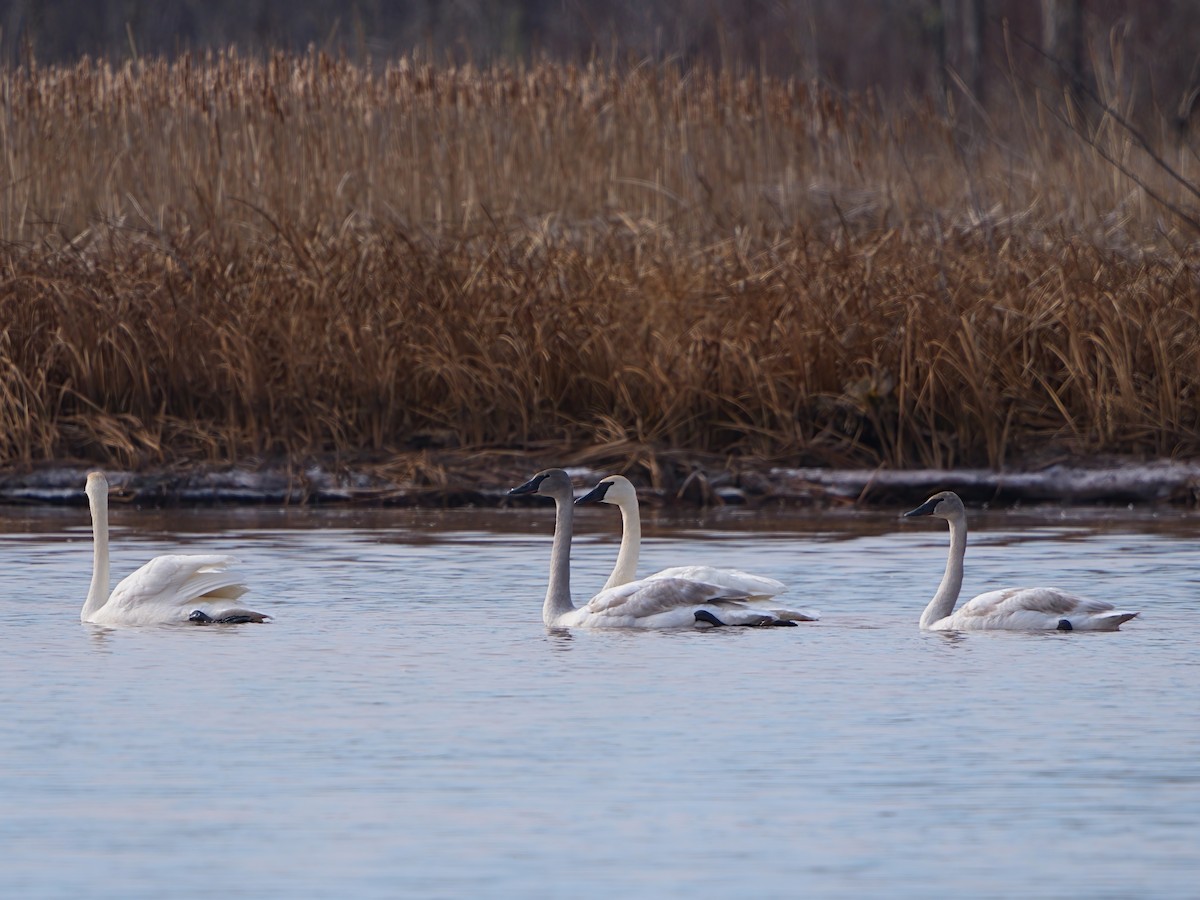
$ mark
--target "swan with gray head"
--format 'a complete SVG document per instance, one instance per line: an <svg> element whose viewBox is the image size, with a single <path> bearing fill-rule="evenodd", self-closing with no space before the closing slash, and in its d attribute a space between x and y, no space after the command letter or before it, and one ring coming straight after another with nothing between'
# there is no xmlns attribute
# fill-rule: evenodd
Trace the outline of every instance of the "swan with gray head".
<svg viewBox="0 0 1200 900"><path fill-rule="evenodd" d="M679 628L686 627L795 625L792 621L770 610L748 606L746 594L703 582L671 577L629 582L603 590L581 607L575 607L570 592L570 549L573 532L573 488L569 477L563 469L550 469L540 472L527 482L511 490L510 495L530 494L553 499L556 509L555 528L551 553L550 578L543 608L543 621L548 626L576 626L606 628Z"/></svg>
<svg viewBox="0 0 1200 900"><path fill-rule="evenodd" d="M1111 603L1086 598L1052 587L1013 588L989 591L973 598L958 609L954 609L962 586L967 536L966 511L961 499L951 490L932 495L923 505L906 513L904 517L934 516L948 521L951 541L946 569L938 590L921 615L920 626L924 630L947 631L991 630L1037 631L1116 631L1122 623L1136 617L1138 613L1117 610Z"/></svg>
<svg viewBox="0 0 1200 900"><path fill-rule="evenodd" d="M576 505L603 503L614 505L620 510L622 522L622 536L616 562L604 588L613 588L635 580L640 553L641 536L640 511L636 490L631 482L623 475L612 475L601 480L592 490L575 501ZM746 601L757 604L773 602L774 597L786 590L785 585L777 580L736 569L701 565L671 567L647 576L644 580L678 578L716 585L746 597ZM817 621L820 617L816 611L787 610L788 617L796 621Z"/></svg>

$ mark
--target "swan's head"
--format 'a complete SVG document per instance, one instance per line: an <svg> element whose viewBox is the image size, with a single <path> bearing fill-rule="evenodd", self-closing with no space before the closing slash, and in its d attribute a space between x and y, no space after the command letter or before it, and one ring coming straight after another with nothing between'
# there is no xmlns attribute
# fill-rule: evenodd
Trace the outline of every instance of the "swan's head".
<svg viewBox="0 0 1200 900"><path fill-rule="evenodd" d="M934 516L948 520L960 518L965 516L965 507L957 494L951 491L943 491L932 496L920 506L903 514L903 517Z"/></svg>
<svg viewBox="0 0 1200 900"><path fill-rule="evenodd" d="M620 475L614 475L605 478L599 482L593 490L575 500L576 505L601 502L618 505L625 501L631 500L636 503L637 498L635 488L628 479Z"/></svg>
<svg viewBox="0 0 1200 900"><path fill-rule="evenodd" d="M85 490L85 494L91 499L94 499L108 496L109 485L103 473L98 471L94 471L88 474Z"/></svg>
<svg viewBox="0 0 1200 900"><path fill-rule="evenodd" d="M558 499L563 498L570 500L573 493L573 489L570 478L563 469L547 469L538 473L525 483L510 490L509 496L532 494Z"/></svg>

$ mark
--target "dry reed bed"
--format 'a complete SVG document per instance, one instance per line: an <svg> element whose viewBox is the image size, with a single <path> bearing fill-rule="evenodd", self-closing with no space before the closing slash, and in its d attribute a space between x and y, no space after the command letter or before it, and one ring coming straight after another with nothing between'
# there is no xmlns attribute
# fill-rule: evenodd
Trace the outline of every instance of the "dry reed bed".
<svg viewBox="0 0 1200 900"><path fill-rule="evenodd" d="M69 456L135 466L178 461L228 462L275 455L376 459L411 446L609 448L648 457L665 447L833 464L1008 465L1054 450L1166 455L1200 452L1200 296L1195 258L1145 190L1100 155L1116 155L1137 180L1162 191L1172 187L1108 121L1080 141L1034 96L971 130L921 104L895 111L793 82L664 68L441 69L406 60L376 72L316 55L247 60L230 53L203 59L8 71L0 74L0 458L10 466ZM1172 162L1191 177L1182 147Z"/></svg>

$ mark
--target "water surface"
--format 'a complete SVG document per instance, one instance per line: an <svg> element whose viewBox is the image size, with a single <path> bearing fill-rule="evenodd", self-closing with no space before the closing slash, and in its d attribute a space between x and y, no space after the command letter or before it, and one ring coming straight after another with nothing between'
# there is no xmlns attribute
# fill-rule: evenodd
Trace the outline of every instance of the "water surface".
<svg viewBox="0 0 1200 900"><path fill-rule="evenodd" d="M77 622L92 565L87 510L0 508L0 619L7 637L0 660L0 895L16 897L666 897L1195 896L1200 877L1200 571L1196 556L1200 518L1176 511L1054 510L973 515L965 592L1039 582L1107 598L1143 612L1119 633L923 635L915 624L943 569L948 538L942 521L899 522L894 514L651 516L641 570L697 561L740 567L784 580L795 603L823 610L823 622L787 629L640 633L547 631L540 622L552 511L114 510L113 571L118 578L162 551L235 552L253 587L251 606L276 615L271 625L104 629ZM582 512L573 573L577 603L600 586L615 556L615 510Z"/></svg>

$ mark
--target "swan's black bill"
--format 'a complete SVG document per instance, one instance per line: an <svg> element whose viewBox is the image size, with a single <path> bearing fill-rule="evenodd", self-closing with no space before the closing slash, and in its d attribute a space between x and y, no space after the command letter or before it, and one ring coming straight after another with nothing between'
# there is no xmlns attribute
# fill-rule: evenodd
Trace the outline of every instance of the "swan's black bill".
<svg viewBox="0 0 1200 900"><path fill-rule="evenodd" d="M546 474L538 474L525 483L508 491L509 496L528 494L536 492L545 478Z"/></svg>
<svg viewBox="0 0 1200 900"><path fill-rule="evenodd" d="M932 515L938 502L938 498L931 498L920 506L903 514L902 517L912 517Z"/></svg>
<svg viewBox="0 0 1200 900"><path fill-rule="evenodd" d="M601 502L605 496L612 482L602 482L586 494L580 497L575 500L575 505L579 505L589 503Z"/></svg>

